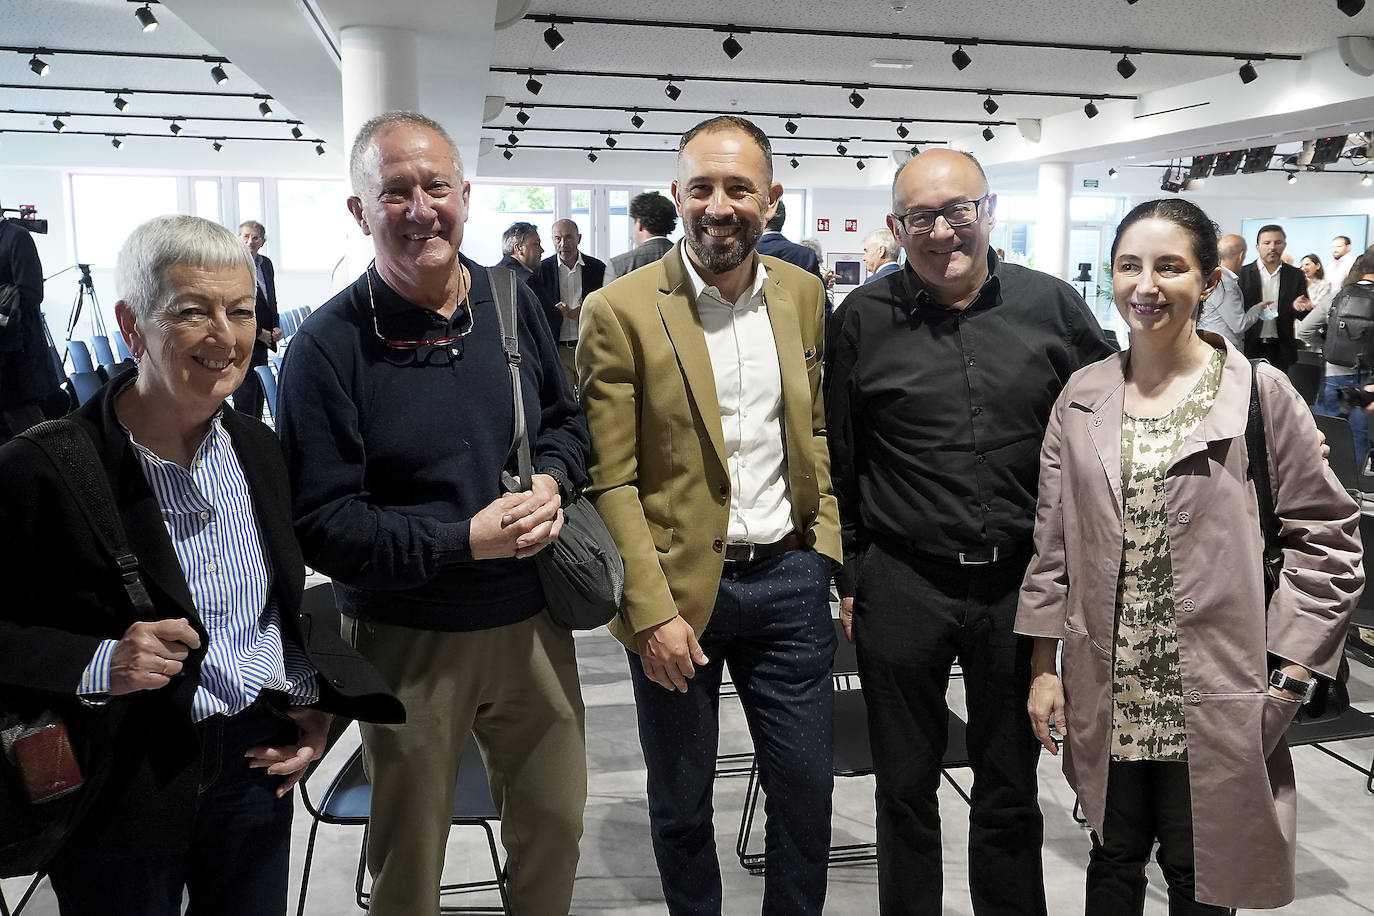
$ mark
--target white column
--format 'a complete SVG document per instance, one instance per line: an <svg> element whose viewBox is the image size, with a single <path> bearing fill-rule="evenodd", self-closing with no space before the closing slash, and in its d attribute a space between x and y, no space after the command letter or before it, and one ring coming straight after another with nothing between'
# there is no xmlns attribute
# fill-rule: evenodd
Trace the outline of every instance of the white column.
<svg viewBox="0 0 1374 916"><path fill-rule="evenodd" d="M1064 162L1041 163L1038 172L1038 216L1036 226L1036 248L1034 262L1037 269L1063 279L1069 277L1067 261L1070 227L1069 210L1072 191L1073 164Z"/></svg>
<svg viewBox="0 0 1374 916"><path fill-rule="evenodd" d="M420 110L420 99L417 33L411 30L365 25L353 25L340 29L344 137L349 144L361 126L371 117L393 109Z"/></svg>

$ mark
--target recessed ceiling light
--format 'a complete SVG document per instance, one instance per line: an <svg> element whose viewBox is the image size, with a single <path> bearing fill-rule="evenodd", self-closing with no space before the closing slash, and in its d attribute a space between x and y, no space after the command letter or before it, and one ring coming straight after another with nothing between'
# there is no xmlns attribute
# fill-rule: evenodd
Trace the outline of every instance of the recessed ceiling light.
<svg viewBox="0 0 1374 916"><path fill-rule="evenodd" d="M869 61L869 67L880 69L911 69L914 65L913 61L909 59L887 58L874 58Z"/></svg>

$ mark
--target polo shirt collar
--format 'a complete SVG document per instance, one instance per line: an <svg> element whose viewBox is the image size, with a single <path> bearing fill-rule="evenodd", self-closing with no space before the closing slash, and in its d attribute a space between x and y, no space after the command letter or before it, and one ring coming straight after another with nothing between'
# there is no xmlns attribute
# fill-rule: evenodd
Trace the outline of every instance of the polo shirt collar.
<svg viewBox="0 0 1374 916"><path fill-rule="evenodd" d="M926 283L916 273L910 262L902 271L903 280L907 288L906 301L915 303L908 311L913 314L918 310L935 310L945 312L952 311L947 307L935 302ZM1000 262L990 246L986 254L988 266L988 275L974 299L966 309L976 306L980 309L997 305L1002 302L1001 291Z"/></svg>

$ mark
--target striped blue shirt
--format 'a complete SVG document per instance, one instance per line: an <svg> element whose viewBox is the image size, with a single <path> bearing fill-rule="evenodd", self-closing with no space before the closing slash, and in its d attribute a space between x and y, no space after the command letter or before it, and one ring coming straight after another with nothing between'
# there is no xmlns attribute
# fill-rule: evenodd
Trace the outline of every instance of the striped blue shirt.
<svg viewBox="0 0 1374 916"><path fill-rule="evenodd" d="M231 441L217 413L188 470L159 457L128 435L141 467L155 495L194 604L209 635L209 645L200 667L199 685L191 707L195 722L216 714L234 715L248 707L264 689L285 692L294 704L305 705L318 700L315 673L302 648L282 637L279 610L271 592L271 566L263 548L249 489ZM82 696L109 692L110 664L116 640L104 640L83 674L78 691Z"/></svg>

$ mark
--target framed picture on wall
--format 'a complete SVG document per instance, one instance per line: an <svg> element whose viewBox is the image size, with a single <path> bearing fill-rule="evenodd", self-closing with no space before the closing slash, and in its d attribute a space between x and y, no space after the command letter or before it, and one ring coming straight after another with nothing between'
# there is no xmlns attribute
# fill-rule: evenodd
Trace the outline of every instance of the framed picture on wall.
<svg viewBox="0 0 1374 916"><path fill-rule="evenodd" d="M836 274L835 284L837 288L859 286L866 278L866 271L862 253L829 252L827 256L827 268Z"/></svg>

